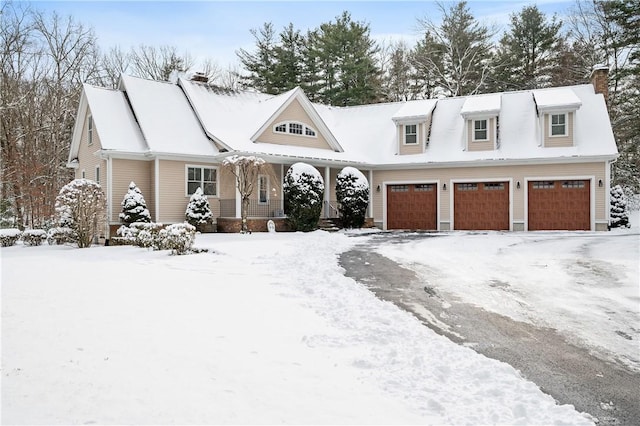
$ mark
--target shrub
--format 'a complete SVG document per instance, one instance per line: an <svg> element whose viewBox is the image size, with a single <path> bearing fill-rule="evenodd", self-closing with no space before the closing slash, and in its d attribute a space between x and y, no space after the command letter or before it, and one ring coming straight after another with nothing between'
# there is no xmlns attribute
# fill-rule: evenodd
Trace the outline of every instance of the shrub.
<svg viewBox="0 0 640 426"><path fill-rule="evenodd" d="M293 230L304 231L310 231L316 229L322 208L322 203L324 192L324 184L321 175L314 167L304 163L295 163L290 167L285 176L283 189L284 191L285 212L287 215L289 223Z"/></svg>
<svg viewBox="0 0 640 426"><path fill-rule="evenodd" d="M183 254L189 253L195 241L196 228L192 225L188 223L171 224L158 232L159 249L167 249L172 251L172 254L182 255Z"/></svg>
<svg viewBox="0 0 640 426"><path fill-rule="evenodd" d="M144 198L140 190L132 180L129 186L128 190L121 203L122 211L119 215L120 220L125 224L129 224L137 222L151 222L151 217Z"/></svg>
<svg viewBox="0 0 640 426"><path fill-rule="evenodd" d="M24 244L31 246L38 246L42 244L47 238L47 234L45 230L39 229L28 229L23 232L22 236L22 240Z"/></svg>
<svg viewBox="0 0 640 426"><path fill-rule="evenodd" d="M55 210L58 218L58 222L61 227L69 227L72 231L72 236L79 248L85 248L90 246L94 238L98 236L99 227L105 222L105 196L99 184L89 179L75 179L60 190L59 194L56 198Z"/></svg>
<svg viewBox="0 0 640 426"><path fill-rule="evenodd" d="M627 200L621 185L617 185L612 187L610 191L611 198L610 199L610 219L612 228L621 227L630 227L629 218L629 210L627 204Z"/></svg>
<svg viewBox="0 0 640 426"><path fill-rule="evenodd" d="M337 176L336 183L336 194L343 226L346 228L360 228L364 223L367 209L369 202L369 184L365 176L358 170L352 167L344 167Z"/></svg>
<svg viewBox="0 0 640 426"><path fill-rule="evenodd" d="M59 245L74 241L73 240L73 233L72 229L65 227L55 227L48 230L47 236L47 241L49 245Z"/></svg>
<svg viewBox="0 0 640 426"><path fill-rule="evenodd" d="M7 229L0 229L0 247L9 247L14 245L21 237L22 233L19 229L13 228Z"/></svg>
<svg viewBox="0 0 640 426"><path fill-rule="evenodd" d="M195 192L190 198L185 214L185 218L188 223L200 231L201 226L211 222L213 218L213 214L211 211L207 197L203 193L202 189L198 187Z"/></svg>

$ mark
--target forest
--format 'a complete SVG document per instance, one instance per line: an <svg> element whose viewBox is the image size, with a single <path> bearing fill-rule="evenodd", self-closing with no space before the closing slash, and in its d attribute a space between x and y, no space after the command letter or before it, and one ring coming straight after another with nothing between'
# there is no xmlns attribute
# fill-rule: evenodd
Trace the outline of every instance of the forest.
<svg viewBox="0 0 640 426"><path fill-rule="evenodd" d="M475 19L466 1L438 4L440 17L414 17L421 34L415 45L388 42L378 43L372 38L370 25L345 11L331 20L303 33L292 23L279 30L270 22L249 30L256 43L252 50L237 49L238 64L222 70L213 57L197 63L189 52L170 45L139 45L125 51L119 46L102 46L92 27L69 16L42 12L30 3L6 1L0 3L0 156L0 226L50 227L57 193L74 176L66 164L82 83L115 88L121 73L157 80L169 80L180 74L203 73L211 84L234 90L251 89L277 95L299 85L312 102L342 106L531 89L587 83L594 65L609 66L609 112L620 155L612 170L612 185L619 184L629 193L640 193L640 0L582 1L576 1L566 19L545 15L533 4L511 14L508 27L499 29Z"/></svg>

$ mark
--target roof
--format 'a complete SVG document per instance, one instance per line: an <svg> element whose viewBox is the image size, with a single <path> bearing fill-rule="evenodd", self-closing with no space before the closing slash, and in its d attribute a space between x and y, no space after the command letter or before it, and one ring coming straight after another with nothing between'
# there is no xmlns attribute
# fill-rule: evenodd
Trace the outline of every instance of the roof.
<svg viewBox="0 0 640 426"><path fill-rule="evenodd" d="M364 167L396 167L429 166L463 163L470 165L494 164L498 161L573 160L589 157L615 158L617 151L603 96L595 94L592 84L567 87L440 99L419 100L348 107L335 107L309 102L301 89L296 88L277 96L248 91L233 91L180 79L178 85L122 76L121 92L102 90L110 95L94 96L100 90L87 85L84 89L92 108L98 104L96 120L112 120L119 123L116 129L98 128L103 138L103 129L114 134L107 134L109 146L122 151L135 152L146 149L152 154L166 153L181 156L199 156L208 161L225 155L216 145L230 152L252 154L281 159L283 163L308 161L349 164ZM281 111L293 100L299 101L316 127L329 142L332 149L325 149L254 142L257 135L277 120ZM563 148L545 148L541 146L541 123L539 112L556 109L575 111L574 146ZM465 149L465 118L483 115L497 115L499 122L499 143L497 149L489 151L469 151ZM424 153L398 156L398 122L427 119L430 115L431 120L429 141ZM121 132L137 133L131 117L136 117L143 140L138 136L116 137ZM132 109L127 113L127 96Z"/></svg>

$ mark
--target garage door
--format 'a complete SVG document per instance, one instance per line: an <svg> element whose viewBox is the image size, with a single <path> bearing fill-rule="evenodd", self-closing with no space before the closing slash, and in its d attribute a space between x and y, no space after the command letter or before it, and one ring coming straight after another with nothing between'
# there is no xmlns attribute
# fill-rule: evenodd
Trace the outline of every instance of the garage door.
<svg viewBox="0 0 640 426"><path fill-rule="evenodd" d="M454 191L454 229L459 230L509 230L509 182L488 182L486 183L456 183Z"/></svg>
<svg viewBox="0 0 640 426"><path fill-rule="evenodd" d="M557 180L555 181L529 181L528 186L528 230L591 230L590 209L590 180Z"/></svg>
<svg viewBox="0 0 640 426"><path fill-rule="evenodd" d="M435 184L405 184L401 185L387 185L387 229L437 230L437 189Z"/></svg>

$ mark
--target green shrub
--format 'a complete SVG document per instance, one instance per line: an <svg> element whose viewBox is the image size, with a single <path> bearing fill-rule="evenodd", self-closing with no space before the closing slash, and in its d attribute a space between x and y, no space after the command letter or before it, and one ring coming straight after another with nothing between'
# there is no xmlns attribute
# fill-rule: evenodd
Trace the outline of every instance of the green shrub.
<svg viewBox="0 0 640 426"><path fill-rule="evenodd" d="M284 191L284 201L285 213L292 229L298 231L311 231L316 229L318 225L318 221L322 210L322 204L324 193L324 184L321 175L314 167L304 163L295 163L290 167L285 176L283 189Z"/></svg>

